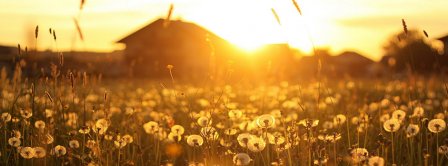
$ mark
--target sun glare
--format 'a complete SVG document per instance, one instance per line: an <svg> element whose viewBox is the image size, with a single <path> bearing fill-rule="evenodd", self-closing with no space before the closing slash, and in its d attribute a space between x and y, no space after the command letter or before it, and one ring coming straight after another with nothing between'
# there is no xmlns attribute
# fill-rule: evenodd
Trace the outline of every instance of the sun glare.
<svg viewBox="0 0 448 166"><path fill-rule="evenodd" d="M189 17L187 19L197 22L207 28L231 42L246 51L252 52L267 44L280 43L289 44L291 47L300 49L302 52L309 53L312 51L313 43L316 47L329 45L325 39L331 36L332 31L324 30L334 26L329 25L331 20L321 19L322 12L333 12L330 10L316 12L310 9L304 11L306 15L301 17L290 1L284 2L256 1L258 2L248 1L242 1L236 5L231 3L222 2L214 4L208 4L209 8L205 9L197 13L188 13ZM280 25L277 21L271 9L275 9L280 21ZM309 5L310 8L314 8L317 6ZM204 12L209 14L203 14Z"/></svg>

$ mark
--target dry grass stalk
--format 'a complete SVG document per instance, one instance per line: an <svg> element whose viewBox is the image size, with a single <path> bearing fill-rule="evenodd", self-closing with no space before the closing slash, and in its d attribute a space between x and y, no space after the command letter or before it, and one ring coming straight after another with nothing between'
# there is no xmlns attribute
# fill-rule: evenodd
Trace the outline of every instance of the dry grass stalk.
<svg viewBox="0 0 448 166"><path fill-rule="evenodd" d="M167 16L163 24L164 27L167 27L169 25L172 14L174 9L174 5L172 4L170 4L170 8L169 8Z"/></svg>
<svg viewBox="0 0 448 166"><path fill-rule="evenodd" d="M428 33L424 30L423 31L424 34L428 39L429 37Z"/></svg>
<svg viewBox="0 0 448 166"><path fill-rule="evenodd" d="M302 16L302 12L300 8L300 7L296 1L297 0L292 0L293 3L295 7L301 16Z"/></svg>
<svg viewBox="0 0 448 166"><path fill-rule="evenodd" d="M53 30L52 32L54 40L56 41L57 37L56 39L56 33L54 29Z"/></svg>
<svg viewBox="0 0 448 166"><path fill-rule="evenodd" d="M83 41L84 41L83 33L82 33L78 20L75 18L73 18L77 31L82 42Z"/></svg>
<svg viewBox="0 0 448 166"><path fill-rule="evenodd" d="M404 19L402 19L402 23L403 29L406 35L408 34L408 31L406 23Z"/></svg>
<svg viewBox="0 0 448 166"><path fill-rule="evenodd" d="M45 91L45 93L49 100L53 103L53 99L51 95L50 95L48 91Z"/></svg>
<svg viewBox="0 0 448 166"><path fill-rule="evenodd" d="M82 10L85 3L85 0L81 0L80 3L80 10Z"/></svg>
<svg viewBox="0 0 448 166"><path fill-rule="evenodd" d="M36 40L38 37L38 33L39 29L38 24L35 29L35 36Z"/></svg>
<svg viewBox="0 0 448 166"><path fill-rule="evenodd" d="M279 25L281 25L281 22L279 17L277 13L274 8L271 8L271 10L275 18Z"/></svg>

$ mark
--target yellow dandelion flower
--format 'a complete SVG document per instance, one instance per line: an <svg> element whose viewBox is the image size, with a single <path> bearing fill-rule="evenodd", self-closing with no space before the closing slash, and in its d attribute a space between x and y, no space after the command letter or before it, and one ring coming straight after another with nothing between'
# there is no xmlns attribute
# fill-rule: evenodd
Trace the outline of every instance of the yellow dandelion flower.
<svg viewBox="0 0 448 166"><path fill-rule="evenodd" d="M429 131L433 132L434 133L438 133L444 130L445 130L446 126L446 122L444 120L440 119L431 119L433 120L429 121L428 126Z"/></svg>
<svg viewBox="0 0 448 166"><path fill-rule="evenodd" d="M30 159L34 157L35 153L35 152L34 148L30 147L25 147L20 149L20 154L23 158L28 159Z"/></svg>
<svg viewBox="0 0 448 166"><path fill-rule="evenodd" d="M187 137L187 141L186 139L188 145L194 147L198 147L202 145L204 141L202 137L198 135L191 135Z"/></svg>
<svg viewBox="0 0 448 166"><path fill-rule="evenodd" d="M384 121L383 128L388 132L394 132L398 131L400 127L400 123L399 120L395 119L391 119L387 120L385 123Z"/></svg>
<svg viewBox="0 0 448 166"><path fill-rule="evenodd" d="M236 154L233 158L233 163L238 166L242 166L249 165L249 164L251 161L251 159L249 155L245 153L240 153Z"/></svg>

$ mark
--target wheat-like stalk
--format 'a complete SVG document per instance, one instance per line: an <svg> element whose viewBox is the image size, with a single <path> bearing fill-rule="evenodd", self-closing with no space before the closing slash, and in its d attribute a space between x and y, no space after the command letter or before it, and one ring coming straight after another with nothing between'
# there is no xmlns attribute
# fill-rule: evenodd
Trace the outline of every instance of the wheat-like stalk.
<svg viewBox="0 0 448 166"><path fill-rule="evenodd" d="M404 19L402 19L402 23L403 29L406 35L408 34L407 24L406 23Z"/></svg>
<svg viewBox="0 0 448 166"><path fill-rule="evenodd" d="M79 19L73 18L77 31L82 42L83 41L84 41L83 33L82 33L78 20Z"/></svg>
<svg viewBox="0 0 448 166"><path fill-rule="evenodd" d="M302 17L302 12L299 5L296 1L297 0L292 0L293 3L296 9L299 13Z"/></svg>
<svg viewBox="0 0 448 166"><path fill-rule="evenodd" d="M423 31L424 34L428 39L429 37L428 33L424 30Z"/></svg>
<svg viewBox="0 0 448 166"><path fill-rule="evenodd" d="M81 0L80 3L80 10L82 10L85 3L85 0Z"/></svg>
<svg viewBox="0 0 448 166"><path fill-rule="evenodd" d="M39 26L37 25L35 28L35 37L37 40L38 36Z"/></svg>
<svg viewBox="0 0 448 166"><path fill-rule="evenodd" d="M174 8L174 4L171 3L170 5L166 19L164 21L163 26L166 27L169 25L170 21Z"/></svg>
<svg viewBox="0 0 448 166"><path fill-rule="evenodd" d="M275 18L279 25L281 25L281 22L279 17L277 13L274 8L271 8L271 10Z"/></svg>

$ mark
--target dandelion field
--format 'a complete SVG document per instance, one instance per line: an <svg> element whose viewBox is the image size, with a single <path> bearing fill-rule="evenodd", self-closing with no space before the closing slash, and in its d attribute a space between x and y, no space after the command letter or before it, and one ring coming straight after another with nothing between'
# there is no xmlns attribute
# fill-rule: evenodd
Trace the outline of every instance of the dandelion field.
<svg viewBox="0 0 448 166"><path fill-rule="evenodd" d="M245 166L271 165L276 166L325 165L331 166L342 165L374 166L393 165L410 165L439 166L448 165L448 136L446 128L448 101L448 89L439 60L430 67L441 75L418 75L411 54L412 64L406 64L406 71L385 70L382 78L365 77L359 78L328 78L322 73L324 65L316 51L312 37L308 34L316 59L316 77L285 81L274 78L263 78L285 74L272 72L269 60L268 74L259 71L261 77L234 78L232 74L239 72L230 67L219 71L210 71L207 79L186 81L178 78L176 65L166 64L166 80L142 80L131 75L105 79L101 74L93 73L73 62L78 69L71 69L59 50L55 30L49 29L53 43L46 59L38 56L38 26L36 26L34 37L34 50L22 49L18 44L18 52L6 66L0 66L0 165L39 165L135 166L185 166L226 166L230 165ZM98 60L107 70L116 67L120 74L134 70L134 61L122 68ZM210 48L210 63L201 68L214 69L216 60L214 45L207 39ZM78 21L84 4L81 0L78 17L73 17L76 27L76 33L83 42L84 36ZM409 38L406 22L402 19L404 37L398 36L398 45L404 45L401 40ZM173 10L172 3L162 27L167 28ZM301 17L303 13L297 2L292 0L294 7ZM280 27L280 17L274 8L270 8ZM42 58L45 66L31 61ZM146 47L146 39L135 48ZM421 41L428 39L427 31L423 31L425 36ZM141 70L151 65L143 63ZM393 61L392 69L396 62L392 57L388 63ZM94 68L90 61L86 68ZM281 61L279 67L287 66ZM197 65L193 63L183 69ZM224 73L220 79L219 72ZM180 57L167 57L175 59Z"/></svg>
<svg viewBox="0 0 448 166"><path fill-rule="evenodd" d="M1 73L1 161L0 165L447 165L448 144L445 119L448 101L444 82L440 79L416 78L412 81L406 80L384 80L380 81L350 80L331 81L325 80L302 83L282 82L261 85L241 84L221 84L202 86L182 84L175 82L163 84L150 81L138 84L127 81L102 80L101 77L85 73L61 72L54 64L51 73L43 73L39 77L22 78L19 67L10 78L4 68Z"/></svg>

